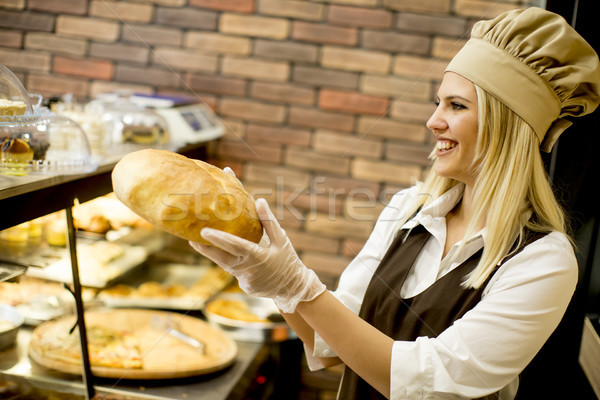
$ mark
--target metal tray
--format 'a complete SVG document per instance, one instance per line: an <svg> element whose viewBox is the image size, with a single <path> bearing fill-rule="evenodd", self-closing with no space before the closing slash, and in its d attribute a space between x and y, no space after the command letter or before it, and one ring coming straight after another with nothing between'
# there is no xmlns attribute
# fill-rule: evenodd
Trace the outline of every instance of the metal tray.
<svg viewBox="0 0 600 400"><path fill-rule="evenodd" d="M154 264L150 263L119 281L120 284L135 288L149 282L158 282L164 287L174 285L183 285L190 289L194 282L198 282L210 269L217 268L211 263L206 263L194 265L175 263ZM99 292L96 298L108 307L161 309L166 310L202 310L206 301L220 291L232 281L233 277L228 277L225 281L214 287L212 292L204 296L182 296L172 297L168 296L152 297L127 297L110 295L108 290Z"/></svg>
<svg viewBox="0 0 600 400"><path fill-rule="evenodd" d="M269 322L248 322L229 318L210 312L205 306L203 311L208 321L229 334L233 339L241 341L260 342L279 342L298 338L283 318L272 300L265 298L249 296L242 292L224 292L219 294L207 302L207 307L210 302L221 299L229 299L242 301L246 303L251 311L259 317L269 320Z"/></svg>
<svg viewBox="0 0 600 400"><path fill-rule="evenodd" d="M27 271L27 267L23 265L17 265L10 263L0 262L0 282L8 281L13 280L23 274Z"/></svg>

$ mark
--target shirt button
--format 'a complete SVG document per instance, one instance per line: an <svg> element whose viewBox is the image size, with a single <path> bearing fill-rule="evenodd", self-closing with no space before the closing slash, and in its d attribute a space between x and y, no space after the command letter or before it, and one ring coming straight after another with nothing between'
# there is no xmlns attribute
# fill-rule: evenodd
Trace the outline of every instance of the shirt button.
<svg viewBox="0 0 600 400"><path fill-rule="evenodd" d="M323 351L323 356L328 357L331 355L331 350L327 349L326 349L324 350Z"/></svg>

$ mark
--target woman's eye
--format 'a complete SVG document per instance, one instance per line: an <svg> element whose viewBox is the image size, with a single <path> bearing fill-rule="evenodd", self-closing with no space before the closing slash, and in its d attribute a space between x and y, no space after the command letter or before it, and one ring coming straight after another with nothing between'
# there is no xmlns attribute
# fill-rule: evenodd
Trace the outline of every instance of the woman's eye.
<svg viewBox="0 0 600 400"><path fill-rule="evenodd" d="M440 103L440 101L434 101L435 106L438 107Z"/></svg>
<svg viewBox="0 0 600 400"><path fill-rule="evenodd" d="M456 110L458 110L466 108L465 106L460 103L454 102L451 103L453 109Z"/></svg>

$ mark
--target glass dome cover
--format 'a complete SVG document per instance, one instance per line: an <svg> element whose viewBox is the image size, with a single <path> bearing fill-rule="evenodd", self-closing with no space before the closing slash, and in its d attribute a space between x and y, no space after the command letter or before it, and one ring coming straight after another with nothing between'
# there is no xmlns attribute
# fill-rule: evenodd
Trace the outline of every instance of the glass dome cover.
<svg viewBox="0 0 600 400"><path fill-rule="evenodd" d="M28 93L15 75L7 68L0 64L0 173L14 175L25 175L29 173L42 173L63 174L84 173L94 171L97 166L93 161L87 136L78 124L68 118L54 114L46 108L41 106L41 96ZM35 105L31 100L36 99Z"/></svg>

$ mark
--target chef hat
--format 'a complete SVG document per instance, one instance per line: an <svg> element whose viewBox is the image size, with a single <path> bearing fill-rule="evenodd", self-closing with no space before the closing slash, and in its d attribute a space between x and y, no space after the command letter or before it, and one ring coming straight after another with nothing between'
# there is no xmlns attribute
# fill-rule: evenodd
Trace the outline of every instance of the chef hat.
<svg viewBox="0 0 600 400"><path fill-rule="evenodd" d="M561 16L538 7L505 12L493 19L476 23L471 31L471 37L446 68L466 78L497 98L527 122L535 132L543 151L549 152L559 135L572 123L562 118L581 116L593 112L600 101L600 66L598 56L594 50Z"/></svg>

